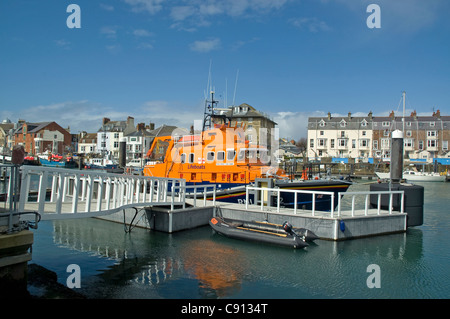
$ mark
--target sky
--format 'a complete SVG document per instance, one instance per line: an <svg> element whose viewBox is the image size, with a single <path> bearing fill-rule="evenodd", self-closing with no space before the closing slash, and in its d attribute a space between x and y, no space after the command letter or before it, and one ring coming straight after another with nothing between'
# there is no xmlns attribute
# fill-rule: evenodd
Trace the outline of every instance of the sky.
<svg viewBox="0 0 450 319"><path fill-rule="evenodd" d="M55 121L75 134L81 131L97 132L104 117L118 121L133 116L135 123L174 125L187 128L197 120L202 120L209 82L221 107L246 103L267 114L278 124L279 136L297 140L306 136L307 119L311 116L325 116L329 111L334 116L347 115L366 116L371 110L375 116L386 116L391 110L402 115L401 92L406 91L406 114L416 110L419 115L430 115L438 108L443 116L450 114L450 1L444 0L148 0L0 0L0 120L8 119L14 122L21 118L29 122ZM367 10L370 4L377 4L380 11ZM72 10L70 4L77 4L78 10Z"/></svg>

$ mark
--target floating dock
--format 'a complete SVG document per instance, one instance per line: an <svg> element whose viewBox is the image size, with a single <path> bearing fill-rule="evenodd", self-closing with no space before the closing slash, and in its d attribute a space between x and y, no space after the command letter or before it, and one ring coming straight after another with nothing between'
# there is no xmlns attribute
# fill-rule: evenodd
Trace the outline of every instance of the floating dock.
<svg viewBox="0 0 450 319"><path fill-rule="evenodd" d="M262 211L260 205L248 205L240 204L224 203L207 201L204 206L193 207L193 199L186 199L187 207L173 210L169 207L147 207L140 213L146 216L135 216L136 212L132 210L99 217L99 218L120 223L124 223L131 227L135 226L170 233L194 228L207 225L212 217L218 216L245 221L266 221L276 224L282 224L287 221L297 228L306 228L314 232L320 239L337 241L342 240L404 232L407 228L407 213L378 209L358 209L342 211L340 213L334 212L332 217L331 212L315 211L297 209L294 214L294 209L263 206ZM132 225L138 220L142 221L138 224Z"/></svg>

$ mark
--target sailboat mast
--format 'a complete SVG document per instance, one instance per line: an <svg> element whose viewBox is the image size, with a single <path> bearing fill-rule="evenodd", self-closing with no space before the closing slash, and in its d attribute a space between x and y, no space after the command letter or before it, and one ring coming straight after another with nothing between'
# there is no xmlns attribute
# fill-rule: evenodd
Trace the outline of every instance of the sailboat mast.
<svg viewBox="0 0 450 319"><path fill-rule="evenodd" d="M402 122L403 126L403 132L405 132L405 107L406 93L407 92L403 91L403 116L402 120L403 124Z"/></svg>

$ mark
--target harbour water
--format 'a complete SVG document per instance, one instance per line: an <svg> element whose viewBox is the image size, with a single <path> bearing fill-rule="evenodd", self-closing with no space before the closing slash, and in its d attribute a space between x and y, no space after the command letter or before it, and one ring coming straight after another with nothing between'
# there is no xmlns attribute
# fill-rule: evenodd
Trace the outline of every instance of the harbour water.
<svg viewBox="0 0 450 319"><path fill-rule="evenodd" d="M120 299L287 299L347 299L351 298L372 299L445 299L450 297L450 216L448 208L450 201L450 183L423 183L425 190L424 225L410 229L405 233L336 242L319 240L305 249L298 250L230 239L216 234L207 226L187 231L169 234L137 228L133 228L131 232L125 232L123 225L96 219L88 219L40 222L38 230L33 230L35 237L32 262L56 272L59 282L65 285L71 273L66 270L70 264L79 265L81 273L80 288L72 288L89 298ZM349 191L368 190L369 184L361 182L351 186ZM379 288L370 286L375 274ZM378 265L379 271L375 273L371 265Z"/></svg>

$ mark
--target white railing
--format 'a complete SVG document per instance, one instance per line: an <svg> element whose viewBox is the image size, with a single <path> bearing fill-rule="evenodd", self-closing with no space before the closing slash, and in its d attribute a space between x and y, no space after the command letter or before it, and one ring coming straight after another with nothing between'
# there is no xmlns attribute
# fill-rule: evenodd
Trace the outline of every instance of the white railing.
<svg viewBox="0 0 450 319"><path fill-rule="evenodd" d="M271 188L246 186L246 193L245 208L248 209L249 205L249 191L253 190L254 191L260 191L259 195L260 204L256 203L256 200L254 205L259 205L262 211L266 205L271 206L271 198L275 192L277 195L277 202L276 211L280 213L280 208L281 200L280 202L281 193L294 193L294 202L293 213L297 214L298 198L299 194L307 194L311 195L311 202L312 204L311 215L315 217L316 211L316 199L317 195L325 195L330 196L330 215L333 219L335 215L334 203L335 193L327 191L314 191L289 189ZM377 215L380 215L381 209L381 195L389 195L389 206L388 213L392 215L393 209L393 197L395 193L401 195L400 208L399 213L404 213L404 191L397 191L394 190L390 191L372 191L350 192L338 192L337 216L340 217L342 212L342 202L341 198L345 195L352 197L350 213L353 218L357 209L355 206L355 196L365 196L364 215L367 216L369 212L370 201L368 196L377 195ZM263 200L265 196L267 200ZM254 194L256 199L256 192Z"/></svg>
<svg viewBox="0 0 450 319"><path fill-rule="evenodd" d="M40 220L40 215L35 212L26 212L19 211L19 195L20 187L19 189L20 181L20 166L12 164L0 164L0 202L2 202L0 209L0 232L10 233L31 227L32 228L37 228L38 221ZM34 214L35 218L34 222L30 220L25 222L23 221L19 222L19 215ZM5 226L7 230L4 230Z"/></svg>
<svg viewBox="0 0 450 319"><path fill-rule="evenodd" d="M172 198L171 206L171 210L174 210L176 193L178 197L178 203L182 203L183 210L186 206L186 194L192 195L193 199L193 203L194 207L197 207L197 189L203 189L203 192L200 194L203 194L203 206L207 206L207 201L208 189L212 189L211 194L213 198L212 201L212 205L215 205L216 199L216 184L210 185L195 185L185 186L187 185L179 186L172 186L171 190ZM187 193L187 189L192 189L195 191ZM178 194L177 192L178 189Z"/></svg>
<svg viewBox="0 0 450 319"><path fill-rule="evenodd" d="M245 206L248 210L249 200L249 190L260 191L260 206L262 211L264 208L264 204L268 204L270 206L271 197L271 193L277 193L277 212L280 212L281 197L281 193L294 193L294 214L298 213L297 212L298 200L298 194L307 194L311 196L312 208L311 210L312 216L315 216L316 208L316 195L324 195L331 196L330 206L331 214L333 214L334 210L334 192L324 191L320 191L298 190L292 189L270 188L260 187L246 186L246 195ZM267 201L263 201L265 196L267 196ZM254 195L256 199L256 191Z"/></svg>
<svg viewBox="0 0 450 319"><path fill-rule="evenodd" d="M129 207L152 205L169 205L177 203L177 199L168 192L170 186L185 186L185 179L148 177L142 176L114 174L98 171L79 170L36 166L21 166L22 173L19 208L22 212L28 204L33 204L29 198L32 190L37 190L37 201L33 203L37 204L37 211L42 214L42 219L69 218L74 218L74 214L83 213L84 217L113 213L122 209ZM47 207L50 214L43 214ZM51 217L47 215L55 215Z"/></svg>
<svg viewBox="0 0 450 319"><path fill-rule="evenodd" d="M356 196L365 196L364 205L364 215L367 216L368 214L370 202L369 204L369 196L373 195L377 195L377 215L380 215L381 207L381 195L389 195L389 206L388 210L389 214L392 214L393 208L393 195L397 194L401 195L400 208L399 213L404 213L404 191L390 190L392 191L371 191L349 192L338 192L338 198L337 215L340 216L341 214L341 205L342 207L341 197L344 195L348 195L352 196L351 205L351 216L354 217L355 207L355 202ZM334 217L332 212L331 217Z"/></svg>

